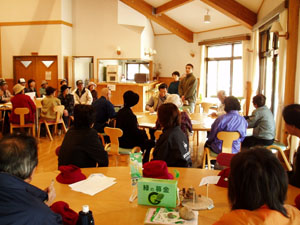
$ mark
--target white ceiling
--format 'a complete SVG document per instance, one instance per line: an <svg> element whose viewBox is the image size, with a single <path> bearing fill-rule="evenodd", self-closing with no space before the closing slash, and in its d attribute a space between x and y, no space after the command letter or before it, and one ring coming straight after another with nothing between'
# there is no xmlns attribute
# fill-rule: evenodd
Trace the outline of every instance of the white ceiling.
<svg viewBox="0 0 300 225"><path fill-rule="evenodd" d="M232 26L240 24L239 23L227 16L216 10L199 0L195 0L173 9L164 13L172 19L189 29L193 32L202 32L208 30L225 27ZM247 8L256 13L257 13L263 0L235 0ZM166 34L171 32L166 29L152 21L153 28L155 34ZM170 1L171 0L143 0L156 8ZM207 9L209 9L209 14L211 17L211 24L204 24L204 16L206 13Z"/></svg>

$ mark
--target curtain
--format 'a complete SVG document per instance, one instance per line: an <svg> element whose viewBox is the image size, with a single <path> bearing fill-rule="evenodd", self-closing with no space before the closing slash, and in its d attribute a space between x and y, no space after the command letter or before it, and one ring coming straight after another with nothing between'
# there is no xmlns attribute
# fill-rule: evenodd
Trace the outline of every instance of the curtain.
<svg viewBox="0 0 300 225"><path fill-rule="evenodd" d="M276 139L281 141L279 142L285 142L285 140L283 140L284 134L284 122L282 116L282 111L284 107L284 98L285 88L286 68L286 54L287 40L284 38L279 38L279 78L277 83L278 85L278 107L276 111L276 116L275 120L276 124ZM288 10L284 10L281 14L280 12L279 20L281 25L284 31L288 30L287 29L287 26Z"/></svg>

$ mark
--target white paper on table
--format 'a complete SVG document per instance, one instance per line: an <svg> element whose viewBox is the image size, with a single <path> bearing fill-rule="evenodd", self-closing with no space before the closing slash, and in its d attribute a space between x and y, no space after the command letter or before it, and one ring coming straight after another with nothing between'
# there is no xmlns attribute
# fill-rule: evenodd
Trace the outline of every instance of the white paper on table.
<svg viewBox="0 0 300 225"><path fill-rule="evenodd" d="M87 179L68 185L70 186L72 190L84 193L92 196L98 193L115 184L115 178L107 177L104 175L100 173L98 174L91 174Z"/></svg>
<svg viewBox="0 0 300 225"><path fill-rule="evenodd" d="M191 120L192 124L201 124L201 122L196 120Z"/></svg>
<svg viewBox="0 0 300 225"><path fill-rule="evenodd" d="M155 124L153 123L139 123L139 126L144 127L149 127L154 128L155 126Z"/></svg>
<svg viewBox="0 0 300 225"><path fill-rule="evenodd" d="M33 100L33 102L36 95L36 92L28 92L24 94L28 96Z"/></svg>
<svg viewBox="0 0 300 225"><path fill-rule="evenodd" d="M136 115L137 118L142 118L144 116L140 115Z"/></svg>
<svg viewBox="0 0 300 225"><path fill-rule="evenodd" d="M220 178L220 176L206 176L208 177L203 177L199 185L200 186L202 186L208 184L217 184Z"/></svg>
<svg viewBox="0 0 300 225"><path fill-rule="evenodd" d="M157 112L151 112L153 113L149 113L149 115L157 115Z"/></svg>

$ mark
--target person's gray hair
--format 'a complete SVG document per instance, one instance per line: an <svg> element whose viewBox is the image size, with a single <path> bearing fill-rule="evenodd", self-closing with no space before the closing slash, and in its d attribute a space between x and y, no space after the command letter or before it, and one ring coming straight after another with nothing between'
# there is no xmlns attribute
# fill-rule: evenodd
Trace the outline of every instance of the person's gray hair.
<svg viewBox="0 0 300 225"><path fill-rule="evenodd" d="M164 103L171 103L175 104L178 108L181 108L183 104L181 98L180 99L179 95L175 94L169 94Z"/></svg>
<svg viewBox="0 0 300 225"><path fill-rule="evenodd" d="M9 135L0 140L0 172L5 172L20 178L24 180L30 177L34 169L38 165L37 144L35 137L28 136L24 134L12 134L14 135Z"/></svg>

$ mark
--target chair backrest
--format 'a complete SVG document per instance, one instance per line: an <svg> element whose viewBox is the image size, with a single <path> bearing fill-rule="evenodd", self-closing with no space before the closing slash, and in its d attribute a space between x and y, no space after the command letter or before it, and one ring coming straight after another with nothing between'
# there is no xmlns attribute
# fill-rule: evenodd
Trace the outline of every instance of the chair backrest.
<svg viewBox="0 0 300 225"><path fill-rule="evenodd" d="M222 153L232 153L232 147L233 141L238 139L240 136L239 132L220 131L219 133L218 131L217 137L218 139L223 141L222 148Z"/></svg>
<svg viewBox="0 0 300 225"><path fill-rule="evenodd" d="M162 130L156 130L154 133L155 140L158 140L161 134L162 134Z"/></svg>
<svg viewBox="0 0 300 225"><path fill-rule="evenodd" d="M211 106L212 107L214 104L213 103L203 102L201 104L202 109L203 107L203 112L206 113L208 113Z"/></svg>
<svg viewBox="0 0 300 225"><path fill-rule="evenodd" d="M61 120L65 106L63 105L59 105L54 107L54 112L56 112L56 123L57 123Z"/></svg>
<svg viewBox="0 0 300 225"><path fill-rule="evenodd" d="M283 150L278 146L274 145L269 145L271 146L267 146L266 148L272 151L272 149L276 149L279 153L280 151L281 157L282 157L284 162L286 166L288 171L292 171L292 168L289 162L286 157L286 155L285 155Z"/></svg>
<svg viewBox="0 0 300 225"><path fill-rule="evenodd" d="M14 113L20 116L20 124L22 127L25 123L25 117L24 115L29 113L29 109L25 107L23 108L15 108L14 112L16 112Z"/></svg>
<svg viewBox="0 0 300 225"><path fill-rule="evenodd" d="M153 156L154 148L155 147L151 148L149 155L149 162L153 160Z"/></svg>
<svg viewBox="0 0 300 225"><path fill-rule="evenodd" d="M111 144L110 153L111 154L119 155L119 139L117 139L123 135L123 131L121 129L117 128L105 127L104 130L105 133L109 136Z"/></svg>

